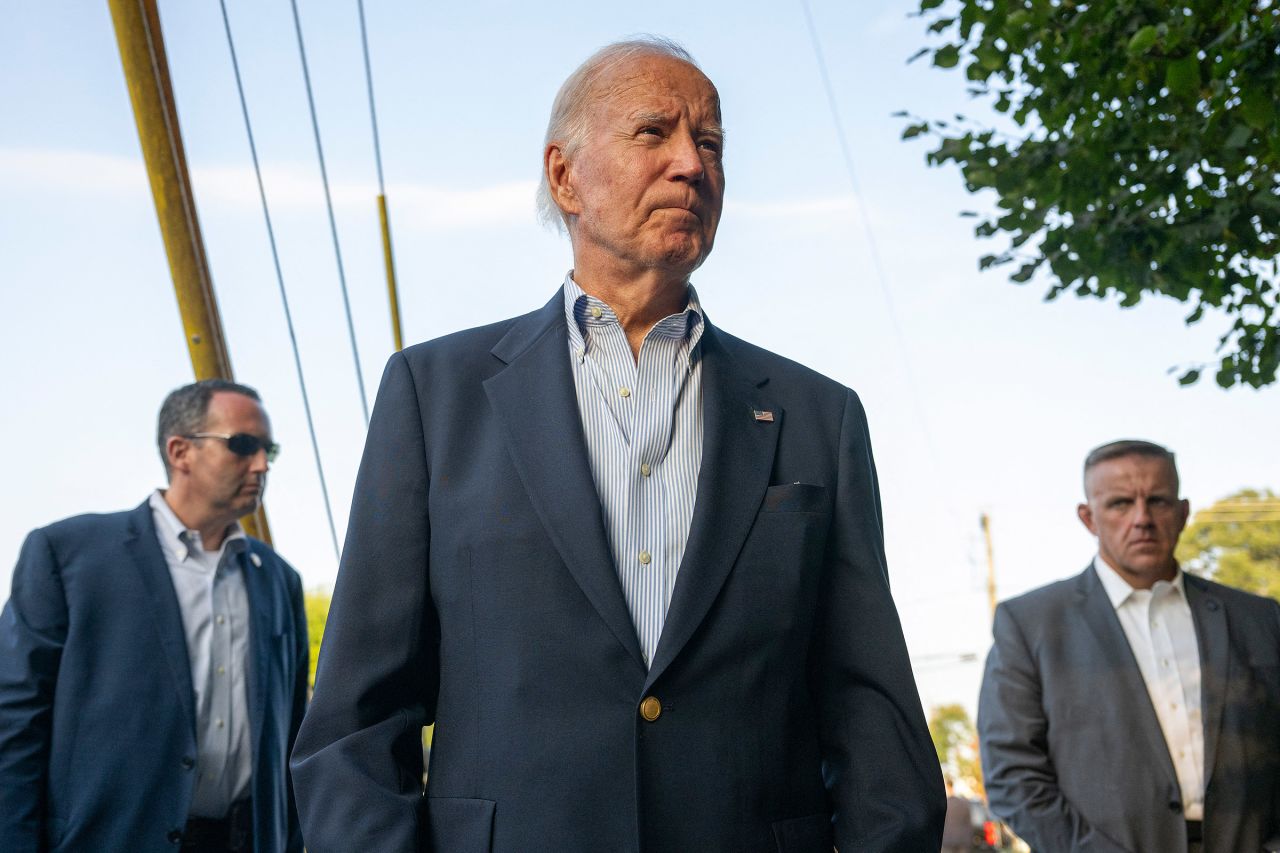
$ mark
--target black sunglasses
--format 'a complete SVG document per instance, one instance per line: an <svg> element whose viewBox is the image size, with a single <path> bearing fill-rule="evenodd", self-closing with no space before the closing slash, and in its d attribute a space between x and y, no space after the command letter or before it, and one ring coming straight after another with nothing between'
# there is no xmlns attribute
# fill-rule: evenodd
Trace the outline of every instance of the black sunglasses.
<svg viewBox="0 0 1280 853"><path fill-rule="evenodd" d="M229 450L236 455L243 457L251 457L255 455L261 450L265 452L268 463L274 462L278 455L280 448L278 444L266 441L254 435L245 433L227 434L209 433L205 432L182 436L189 439L216 438L225 441Z"/></svg>

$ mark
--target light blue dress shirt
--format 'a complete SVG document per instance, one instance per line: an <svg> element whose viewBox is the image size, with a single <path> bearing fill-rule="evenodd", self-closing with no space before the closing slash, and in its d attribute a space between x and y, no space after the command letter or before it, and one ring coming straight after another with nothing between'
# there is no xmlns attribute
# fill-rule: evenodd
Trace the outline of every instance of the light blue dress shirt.
<svg viewBox="0 0 1280 853"><path fill-rule="evenodd" d="M158 490L149 497L160 545L165 557L181 611L190 665L197 720L197 775L189 816L223 819L232 803L249 795L252 767L247 698L247 680L249 637L249 600L239 556L247 545L245 534L237 521L227 533L219 550L205 551L198 532L186 528Z"/></svg>
<svg viewBox="0 0 1280 853"><path fill-rule="evenodd" d="M703 446L703 410L699 342L705 326L695 290L689 286L687 308L660 320L646 335L636 359L616 314L607 304L585 293L569 275L563 285L570 359L589 460L616 569L646 663L653 661L687 540L694 507Z"/></svg>

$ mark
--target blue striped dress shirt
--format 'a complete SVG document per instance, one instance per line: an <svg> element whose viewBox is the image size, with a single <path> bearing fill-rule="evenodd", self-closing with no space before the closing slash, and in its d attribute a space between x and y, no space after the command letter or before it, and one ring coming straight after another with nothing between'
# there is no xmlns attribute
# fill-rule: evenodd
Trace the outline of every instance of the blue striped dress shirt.
<svg viewBox="0 0 1280 853"><path fill-rule="evenodd" d="M662 319L645 335L637 361L615 312L605 303L583 292L569 275L563 285L571 366L590 464L615 565L646 662L651 662L659 641L691 523L702 454L703 434L701 367L698 344L705 326L694 288L690 285L686 309Z"/></svg>

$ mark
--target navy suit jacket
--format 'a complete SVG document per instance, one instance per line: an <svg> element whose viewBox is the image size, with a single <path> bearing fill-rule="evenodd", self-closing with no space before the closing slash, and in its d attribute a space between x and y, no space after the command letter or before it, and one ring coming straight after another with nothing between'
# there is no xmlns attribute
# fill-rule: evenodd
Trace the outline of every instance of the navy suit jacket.
<svg viewBox="0 0 1280 853"><path fill-rule="evenodd" d="M979 705L978 724L985 784L990 804L1034 850L1049 853L1178 853L1187 849L1181 792L1171 758L1143 678L1118 617L1092 565L1079 576L1035 590L999 605ZM1196 633L1201 671L1205 793L1203 823L1204 853L1250 853L1273 848L1280 829L1280 603L1187 574L1183 582Z"/></svg>
<svg viewBox="0 0 1280 853"><path fill-rule="evenodd" d="M196 721L190 666L179 605L156 533L148 501L130 512L69 518L29 534L14 571L11 597L0 615L0 849L7 853L174 850L187 816L195 779ZM252 539L242 560L251 613L248 699L253 760L252 784L254 848L259 853L303 850L285 764L305 708L309 649L299 575L262 542Z"/></svg>
<svg viewBox="0 0 1280 853"><path fill-rule="evenodd" d="M319 667L316 693L293 755L293 772L309 851L363 850L453 853L661 853L665 851L830 853L834 841L843 851L937 851L944 804L939 768L922 713L885 569L877 485L863 410L853 391L709 326L702 338L705 449L687 547L652 666L645 666L613 562L588 461L570 368L562 297L559 291L543 309L523 317L409 348L388 363L372 419ZM436 723L425 798L421 792L420 727ZM661 701L661 714L651 722L637 712L646 696Z"/></svg>

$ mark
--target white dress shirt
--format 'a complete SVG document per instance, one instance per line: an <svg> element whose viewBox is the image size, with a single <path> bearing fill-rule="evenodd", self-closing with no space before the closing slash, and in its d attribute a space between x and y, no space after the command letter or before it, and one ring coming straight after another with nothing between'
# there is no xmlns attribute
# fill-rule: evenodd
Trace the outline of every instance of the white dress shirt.
<svg viewBox="0 0 1280 853"><path fill-rule="evenodd" d="M249 795L252 765L246 688L249 640L249 602L239 556L248 542L238 522L229 529L218 551L205 551L198 532L185 528L158 489L149 499L159 541L167 563L181 611L190 665L197 720L197 777L188 816L223 819L232 803Z"/></svg>
<svg viewBox="0 0 1280 853"><path fill-rule="evenodd" d="M1172 581L1157 581L1151 590L1134 589L1099 554L1094 561L1095 570L1116 612L1140 669L1173 763L1181 791L1184 816L1187 820L1201 820L1203 813L1204 781L1204 747L1199 649L1192 614L1185 595L1184 579L1180 568Z"/></svg>

